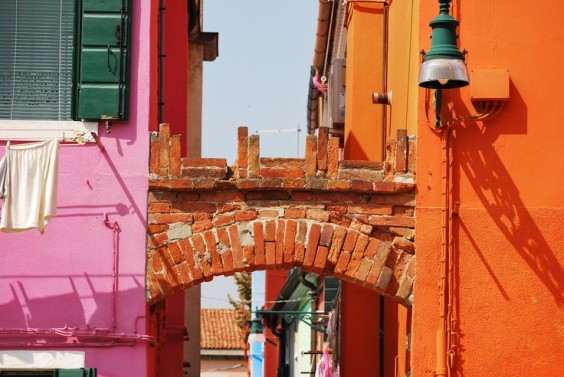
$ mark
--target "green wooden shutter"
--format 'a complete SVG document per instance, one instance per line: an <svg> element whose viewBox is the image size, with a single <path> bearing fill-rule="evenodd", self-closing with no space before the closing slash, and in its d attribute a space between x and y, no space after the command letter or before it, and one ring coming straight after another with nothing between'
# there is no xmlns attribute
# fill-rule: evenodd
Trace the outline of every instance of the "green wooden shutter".
<svg viewBox="0 0 564 377"><path fill-rule="evenodd" d="M0 25L0 119L71 120L74 77L73 72L75 0L0 0L0 14L2 18Z"/></svg>
<svg viewBox="0 0 564 377"><path fill-rule="evenodd" d="M130 0L83 0L81 12L79 67L76 118L88 120L109 119L127 119L129 84L129 64Z"/></svg>
<svg viewBox="0 0 564 377"><path fill-rule="evenodd" d="M55 372L54 377L96 377L97 375L97 369L93 368L82 368L78 369L57 369Z"/></svg>

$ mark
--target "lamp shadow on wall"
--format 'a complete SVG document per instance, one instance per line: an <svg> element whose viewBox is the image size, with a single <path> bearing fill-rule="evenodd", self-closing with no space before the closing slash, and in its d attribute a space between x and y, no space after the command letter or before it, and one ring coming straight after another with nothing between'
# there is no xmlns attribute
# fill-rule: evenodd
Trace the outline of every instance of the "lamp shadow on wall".
<svg viewBox="0 0 564 377"><path fill-rule="evenodd" d="M518 254L530 267L549 291L558 307L564 307L564 272L552 250L520 196L518 188L497 152L494 144L501 134L527 134L527 106L514 84L510 82L511 98L507 106L496 119L494 123L482 125L475 122L469 122L456 126L453 141L455 156L453 164L453 179L460 182L461 174L465 174L474 191L496 225ZM483 256L464 223L459 222L459 226L464 231L504 297L509 298ZM453 192L454 201L459 201L460 192ZM504 114L512 114L511 120L504 121Z"/></svg>

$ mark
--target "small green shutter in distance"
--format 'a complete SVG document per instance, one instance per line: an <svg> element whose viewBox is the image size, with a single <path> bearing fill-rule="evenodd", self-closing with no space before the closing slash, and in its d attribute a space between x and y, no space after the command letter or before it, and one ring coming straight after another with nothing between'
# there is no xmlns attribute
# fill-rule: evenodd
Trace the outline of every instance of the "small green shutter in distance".
<svg viewBox="0 0 564 377"><path fill-rule="evenodd" d="M97 375L97 370L94 368L82 368L78 369L57 369L55 372L55 377L96 377Z"/></svg>
<svg viewBox="0 0 564 377"><path fill-rule="evenodd" d="M78 74L78 86L76 118L86 120L111 119L127 119L129 84L129 69L130 0L82 0L81 18L80 56Z"/></svg>

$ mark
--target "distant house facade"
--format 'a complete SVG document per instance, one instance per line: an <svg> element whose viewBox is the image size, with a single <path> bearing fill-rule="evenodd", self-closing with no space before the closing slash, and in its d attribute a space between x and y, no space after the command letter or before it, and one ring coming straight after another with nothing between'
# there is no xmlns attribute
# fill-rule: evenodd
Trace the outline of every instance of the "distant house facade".
<svg viewBox="0 0 564 377"><path fill-rule="evenodd" d="M200 376L215 377L245 377L249 375L249 370L246 351L247 347L244 337L244 330L238 327L236 313L234 309L220 309L202 308L200 319L201 332L200 339L201 371Z"/></svg>

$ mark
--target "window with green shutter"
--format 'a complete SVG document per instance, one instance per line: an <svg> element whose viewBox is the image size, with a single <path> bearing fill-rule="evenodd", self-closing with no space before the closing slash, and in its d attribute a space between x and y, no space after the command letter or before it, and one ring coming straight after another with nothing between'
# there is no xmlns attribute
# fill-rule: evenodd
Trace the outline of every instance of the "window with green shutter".
<svg viewBox="0 0 564 377"><path fill-rule="evenodd" d="M127 119L130 9L129 0L0 0L0 13L3 19L0 25L0 120L78 120Z"/></svg>

